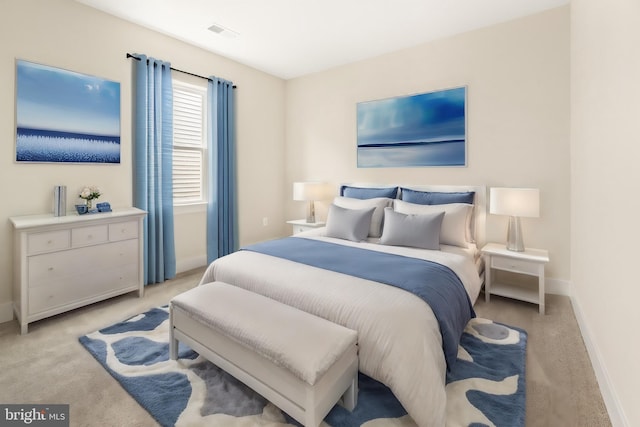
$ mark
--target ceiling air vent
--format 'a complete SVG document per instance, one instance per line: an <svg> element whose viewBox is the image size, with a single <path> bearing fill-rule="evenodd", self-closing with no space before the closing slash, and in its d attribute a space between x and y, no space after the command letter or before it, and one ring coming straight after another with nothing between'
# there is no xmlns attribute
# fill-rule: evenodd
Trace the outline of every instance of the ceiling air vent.
<svg viewBox="0 0 640 427"><path fill-rule="evenodd" d="M239 33L236 32L219 24L215 23L208 27L208 29L214 33L230 38L235 38L239 36Z"/></svg>

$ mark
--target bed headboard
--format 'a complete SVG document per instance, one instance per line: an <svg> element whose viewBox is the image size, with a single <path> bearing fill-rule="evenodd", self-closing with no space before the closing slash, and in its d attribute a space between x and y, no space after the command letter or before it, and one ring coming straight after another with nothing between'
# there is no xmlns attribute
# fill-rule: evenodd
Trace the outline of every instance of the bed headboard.
<svg viewBox="0 0 640 427"><path fill-rule="evenodd" d="M420 191L447 192L465 192L472 191L475 193L474 200L474 208L472 222L473 225L472 230L477 247L482 248L486 242L487 189L485 185L430 185L408 184L380 184L355 182L353 183L344 183L339 185L338 192L339 195L339 188L343 185L353 186L358 187L375 188L400 187Z"/></svg>

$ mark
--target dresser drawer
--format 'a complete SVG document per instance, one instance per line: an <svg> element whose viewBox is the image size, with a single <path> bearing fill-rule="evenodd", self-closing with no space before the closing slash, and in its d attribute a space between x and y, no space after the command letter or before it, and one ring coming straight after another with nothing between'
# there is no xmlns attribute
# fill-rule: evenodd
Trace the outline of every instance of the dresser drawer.
<svg viewBox="0 0 640 427"><path fill-rule="evenodd" d="M69 230L59 230L57 231L39 233L32 233L27 235L27 255L55 251L70 248L70 235Z"/></svg>
<svg viewBox="0 0 640 427"><path fill-rule="evenodd" d="M532 275L537 275L539 271L538 264L527 261L503 257L492 256L491 261L491 267L496 269Z"/></svg>
<svg viewBox="0 0 640 427"><path fill-rule="evenodd" d="M70 306L75 307L121 293L125 289L135 289L138 285L138 264L131 263L122 266L117 270L111 270L97 271L93 273L84 272L62 278L55 278L47 282L46 286L30 288L28 292L29 298L28 314L33 315L48 311L56 311L59 307Z"/></svg>
<svg viewBox="0 0 640 427"><path fill-rule="evenodd" d="M29 289L45 287L58 280L71 282L72 278L84 275L91 278L90 281L100 280L102 275L108 271L117 271L128 265L133 264L137 265L139 261L137 239L98 245L58 252L36 255L29 258L27 269ZM86 282L84 286L90 286Z"/></svg>
<svg viewBox="0 0 640 427"><path fill-rule="evenodd" d="M73 248L103 243L108 241L108 225L96 225L98 226L82 227L72 229L72 235L71 239Z"/></svg>
<svg viewBox="0 0 640 427"><path fill-rule="evenodd" d="M133 239L138 237L138 221L128 221L119 223L109 224L108 233L109 231L109 241L115 241Z"/></svg>
<svg viewBox="0 0 640 427"><path fill-rule="evenodd" d="M42 254L29 257L27 263L28 287L31 288L45 286L52 280L59 279L67 280L72 276L92 271L92 263L87 258L83 257L84 253L81 249L72 250Z"/></svg>

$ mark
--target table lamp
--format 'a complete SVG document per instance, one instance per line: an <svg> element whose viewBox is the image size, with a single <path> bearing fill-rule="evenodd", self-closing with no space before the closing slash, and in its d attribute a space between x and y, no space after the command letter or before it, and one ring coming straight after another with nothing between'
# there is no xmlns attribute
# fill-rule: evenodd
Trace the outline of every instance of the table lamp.
<svg viewBox="0 0 640 427"><path fill-rule="evenodd" d="M320 182L294 182L293 187L293 200L300 201L309 201L306 220L307 223L316 223L315 214L314 201L322 199L324 194L324 184Z"/></svg>
<svg viewBox="0 0 640 427"><path fill-rule="evenodd" d="M498 215L509 215L509 223L506 249L513 251L521 252L525 250L522 235L520 221L520 217L539 217L539 190L532 188L490 188L490 213Z"/></svg>

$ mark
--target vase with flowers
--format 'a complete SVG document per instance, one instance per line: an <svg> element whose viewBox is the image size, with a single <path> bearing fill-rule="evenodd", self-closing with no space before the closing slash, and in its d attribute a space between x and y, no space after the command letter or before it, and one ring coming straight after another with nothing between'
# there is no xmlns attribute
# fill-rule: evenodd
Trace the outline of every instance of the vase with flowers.
<svg viewBox="0 0 640 427"><path fill-rule="evenodd" d="M101 193L99 189L95 186L85 186L79 194L80 198L86 201L87 212L91 211L92 207L92 201L100 197Z"/></svg>

